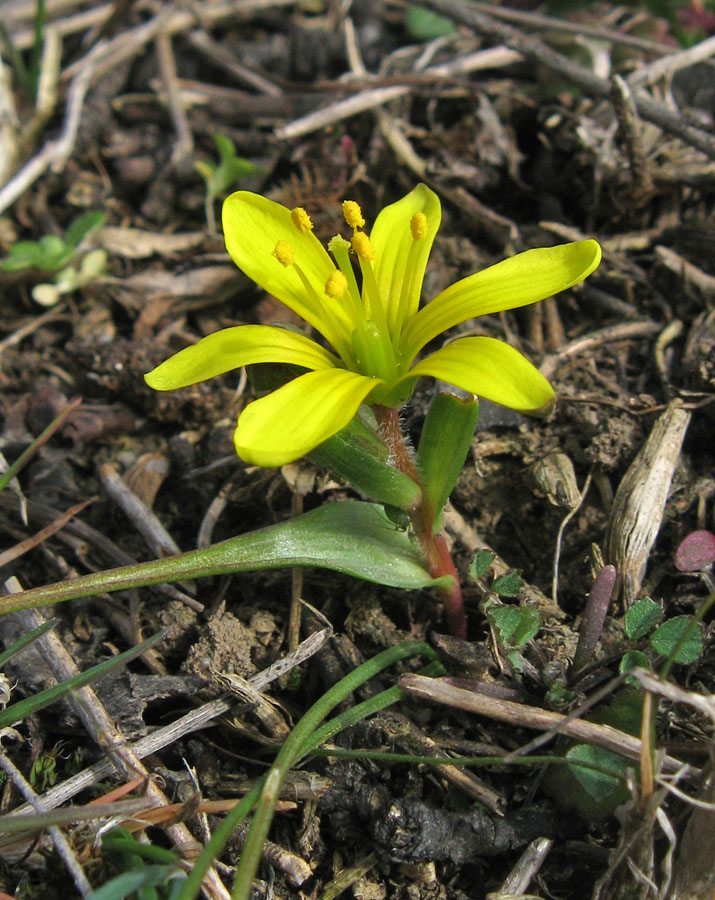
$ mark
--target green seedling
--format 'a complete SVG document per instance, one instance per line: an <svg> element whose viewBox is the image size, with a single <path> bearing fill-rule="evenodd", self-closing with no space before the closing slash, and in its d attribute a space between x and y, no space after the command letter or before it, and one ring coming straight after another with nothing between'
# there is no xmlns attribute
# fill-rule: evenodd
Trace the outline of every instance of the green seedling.
<svg viewBox="0 0 715 900"><path fill-rule="evenodd" d="M536 606L529 604L517 606L503 604L499 598L513 598L517 596L522 586L522 580L518 572L510 572L495 578L488 590L481 580L487 573L495 558L495 554L485 550L475 552L468 573L489 595L483 605L491 629L497 643L517 672L523 672L527 666L522 652L526 646L537 634L541 626L541 614Z"/></svg>
<svg viewBox="0 0 715 900"><path fill-rule="evenodd" d="M656 625L663 616L663 607L648 597L643 597L631 606L625 614L624 626L627 637L633 641L639 641L647 637L651 649L659 656L679 664L691 664L702 654L704 646L702 627L692 616L682 615L668 619L659 626ZM637 667L651 668L648 658L642 650L634 649L627 652L621 661L620 668L621 673L627 672Z"/></svg>
<svg viewBox="0 0 715 900"><path fill-rule="evenodd" d="M29 779L30 783L39 793L43 793L49 788L55 785L57 781L57 769L56 748L49 752L40 754L35 760L31 769Z"/></svg>
<svg viewBox="0 0 715 900"><path fill-rule="evenodd" d="M35 286L32 291L33 299L42 306L50 307L56 304L64 294L70 293L90 283L103 274L105 270L107 261L107 255L105 250L99 248L89 252L82 258L78 269L73 266L69 266L63 269L57 274L54 283L42 283Z"/></svg>
<svg viewBox="0 0 715 900"><path fill-rule="evenodd" d="M497 641L511 664L517 672L523 672L526 668L523 651L528 643L536 636L541 626L541 615L538 609L532 605L525 605L518 607L504 605L494 598L489 598L484 605L486 615Z"/></svg>
<svg viewBox="0 0 715 900"><path fill-rule="evenodd" d="M161 900L175 900L185 880L186 876L176 855L170 850L155 845L140 842L129 832L120 828L114 828L102 840L103 856L120 874L108 881L90 896L89 900L122 900L126 898Z"/></svg>
<svg viewBox="0 0 715 900"><path fill-rule="evenodd" d="M28 270L37 270L41 272L53 273L67 266L75 255L80 244L90 233L104 223L106 213L99 211L92 211L82 215L71 224L63 237L52 235L43 236L39 241L19 241L12 246L9 253L0 263L0 271L12 273Z"/></svg>
<svg viewBox="0 0 715 900"><path fill-rule="evenodd" d="M207 223L210 231L214 232L216 228L214 205L215 201L226 194L241 178L257 173L257 167L248 160L238 156L233 142L225 136L220 134L214 134L213 139L218 152L219 162L215 164L202 160L195 161L194 167L204 180L206 187L205 210Z"/></svg>

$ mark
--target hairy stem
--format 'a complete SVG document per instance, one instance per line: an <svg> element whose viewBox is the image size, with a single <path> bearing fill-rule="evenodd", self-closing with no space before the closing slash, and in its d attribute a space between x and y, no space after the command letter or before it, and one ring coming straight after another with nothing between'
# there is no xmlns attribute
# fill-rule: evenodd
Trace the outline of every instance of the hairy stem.
<svg viewBox="0 0 715 900"><path fill-rule="evenodd" d="M425 556L429 573L435 577L448 575L452 576L450 587L441 589L449 630L454 636L465 638L467 629L459 577L450 553L443 532L433 534L434 518L441 511L432 509L424 498L422 503L409 513L411 524ZM398 409L375 405L374 409L381 435L389 450L392 462L397 469L420 485L419 471L400 425Z"/></svg>

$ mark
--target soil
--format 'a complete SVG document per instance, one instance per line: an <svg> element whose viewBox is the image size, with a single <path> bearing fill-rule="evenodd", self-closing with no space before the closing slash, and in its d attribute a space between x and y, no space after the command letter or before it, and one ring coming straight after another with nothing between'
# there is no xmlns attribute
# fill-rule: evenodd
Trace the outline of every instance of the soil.
<svg viewBox="0 0 715 900"><path fill-rule="evenodd" d="M150 826L120 817L139 839L191 855L190 839L203 846L226 810L200 804L237 798L264 772L292 727L327 688L374 654L410 639L436 646L451 685L530 709L557 710L640 734L618 709L641 710L644 692L615 683L624 653L639 649L657 673L663 663L645 636L628 638L624 613L646 594L663 608L661 621L702 611L713 589L673 563L678 545L695 530L714 531L715 322L714 103L711 60L651 69L714 27L698 3L684 4L680 21L656 18L646 6L591 3L542 29L529 2L492 10L480 31L461 18L442 37L420 8L400 2L252 2L224 5L207 0L188 11L180 3L48 4L49 21L63 25L55 106L42 116L7 60L0 100L11 96L16 117L0 115L8 161L0 197L0 258L21 241L63 235L79 216L97 209L106 215L73 254L75 267L95 248L107 252L105 271L42 308L32 290L57 272L0 270L0 450L8 465L44 437L0 498L0 581L9 593L168 554L120 507L106 468L150 509L182 552L285 520L300 512L357 495L307 462L272 470L247 466L236 457L231 440L238 413L252 397L251 383L235 374L167 394L150 391L141 376L172 353L223 327L245 323L305 325L235 269L205 214L206 186L193 163L217 163L216 132L228 138L250 167L209 206L239 186L309 210L321 240L336 233L343 198L357 199L368 219L423 180L442 198L443 219L425 280L425 300L459 278L522 250L592 236L603 244L603 263L586 283L534 307L475 320L453 331L502 337L541 367L558 392L556 410L543 422L483 402L477 431L445 519L470 621L467 642L448 637L437 594L384 588L321 569L265 571L114 593L0 618L0 635L7 647L44 618L58 617L52 634L81 671L165 628L166 636L123 669L92 686L116 733L92 726L68 700L30 714L2 734L2 815L22 806L24 780L40 797L107 755L107 743L137 741L217 698L229 698L223 714L143 758L152 783L181 808ZM686 848L713 841L712 816L669 794L633 759L631 789L601 805L563 766L489 765L457 782L437 768L412 763L313 757L291 774L254 887L254 897L450 898L711 896L710 853L689 860ZM335 748L430 755L506 757L541 733L528 724L455 709L414 696L333 737ZM659 751L691 767L679 784L685 794L708 796L714 660L711 611L701 625L702 647L693 661L672 667L667 680L681 694L660 699L650 735ZM82 895L47 830L0 840L0 891L29 900ZM96 836L107 821L79 817L59 826L90 886L97 889L128 866ZM10 704L62 680L58 645L37 644L3 665ZM572 663L595 575L604 563L616 566L616 588L587 665L575 674ZM541 610L540 629L522 646L500 644L484 610L496 605ZM666 128L643 109L599 94L582 73L625 78L672 115ZM285 658L327 621L336 636L258 692L245 682ZM62 802L87 811L133 775L117 763ZM223 852L206 896L228 897L245 833L238 830ZM30 61L32 12L5 0L0 11L15 45ZM524 53L469 72L432 70L503 43ZM414 443L437 384L424 382L403 414ZM341 115L343 101L401 85L400 96ZM421 666L413 658L369 682L373 694ZM494 579L509 571L521 575L517 593L496 599ZM477 581L468 570L478 547L497 555ZM564 756L576 739L553 735L537 752ZM539 858L531 875L510 882L528 845ZM38 175L23 182L23 165L53 153ZM658 422L682 412L657 445L649 441ZM140 772L124 799L146 796L148 781ZM38 534L83 500L90 502L60 527ZM576 64L570 80L542 49ZM290 613L298 595L319 612ZM90 25L71 18L83 8L96 14ZM64 155L50 143L65 135L70 145Z"/></svg>

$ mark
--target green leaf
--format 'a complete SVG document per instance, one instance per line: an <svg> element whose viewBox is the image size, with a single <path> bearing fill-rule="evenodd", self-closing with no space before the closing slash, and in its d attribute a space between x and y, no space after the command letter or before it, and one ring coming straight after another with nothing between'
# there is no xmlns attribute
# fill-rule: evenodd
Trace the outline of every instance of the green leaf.
<svg viewBox="0 0 715 900"><path fill-rule="evenodd" d="M39 265L44 271L50 271L62 267L71 257L74 251L74 247L69 247L62 238L55 235L48 235L41 238L39 242L39 250L40 254Z"/></svg>
<svg viewBox="0 0 715 900"><path fill-rule="evenodd" d="M520 616L518 625L512 636L512 643L514 647L520 648L533 639L538 632L541 626L541 617L538 607L531 605L526 605L519 609Z"/></svg>
<svg viewBox="0 0 715 900"><path fill-rule="evenodd" d="M115 828L102 838L102 851L117 855L130 854L150 861L168 866L176 866L178 862L177 857L171 850L149 843L145 844L137 840L133 835L120 828Z"/></svg>
<svg viewBox="0 0 715 900"><path fill-rule="evenodd" d="M522 585L522 580L520 576L517 572L511 572L495 579L491 587L494 592L503 597L513 597L517 595Z"/></svg>
<svg viewBox="0 0 715 900"><path fill-rule="evenodd" d="M517 651L522 648L534 637L541 627L541 616L539 610L533 606L527 606L519 607L502 605L497 602L490 602L485 605L486 612L491 624L495 631L498 642L503 648Z"/></svg>
<svg viewBox="0 0 715 900"><path fill-rule="evenodd" d="M600 747L583 744L578 744L570 749L566 755L571 771L586 792L598 803L606 801L617 791L621 789L628 765L625 759L612 752ZM598 771L578 765L579 761L606 771Z"/></svg>
<svg viewBox="0 0 715 900"><path fill-rule="evenodd" d="M702 654L704 646L702 632L702 626L690 616L682 615L670 619L663 623L653 634L650 639L651 646L662 656L670 658L673 654L673 661L680 664L689 664L693 662Z"/></svg>
<svg viewBox="0 0 715 900"><path fill-rule="evenodd" d="M350 484L367 497L402 510L409 510L418 507L421 497L420 487L412 480L387 462L388 449L375 432L370 429L357 415L348 426L326 441L308 455L310 461Z"/></svg>
<svg viewBox="0 0 715 900"><path fill-rule="evenodd" d="M90 211L75 219L66 231L64 241L66 245L75 248L94 230L103 224L106 218L105 212L96 210Z"/></svg>
<svg viewBox="0 0 715 900"><path fill-rule="evenodd" d="M106 883L102 887L90 894L88 900L123 900L143 888L151 888L167 885L170 879L179 879L182 883L186 876L175 866L149 866L130 870L123 873Z"/></svg>
<svg viewBox="0 0 715 900"><path fill-rule="evenodd" d="M487 609L487 614L496 634L497 639L499 643L504 649L511 645L511 639L519 625L520 621L520 612L518 608L509 606L491 605Z"/></svg>
<svg viewBox="0 0 715 900"><path fill-rule="evenodd" d="M636 668L651 669L648 658L640 650L633 650L626 653L621 660L619 667L619 673L627 675L624 682L627 685L640 689L640 682L634 677L629 675L625 674Z"/></svg>
<svg viewBox="0 0 715 900"><path fill-rule="evenodd" d="M520 651L516 649L513 649L507 652L507 658L516 672L523 673L525 668L525 660Z"/></svg>
<svg viewBox="0 0 715 900"><path fill-rule="evenodd" d="M490 551L482 549L475 552L474 556L471 562L468 573L471 578L476 581L485 575L496 557L496 554Z"/></svg>
<svg viewBox="0 0 715 900"><path fill-rule="evenodd" d="M451 576L434 579L426 570L421 552L405 532L398 530L385 514L381 506L358 501L348 501L325 505L298 517L203 548L174 556L95 573L68 581L0 598L0 614L26 608L135 587L222 574L300 566L328 568L372 582L410 590L449 586Z"/></svg>
<svg viewBox="0 0 715 900"><path fill-rule="evenodd" d="M422 41L428 41L440 37L448 36L455 33L457 29L453 20L415 4L410 4L407 9L405 19L405 25L410 37Z"/></svg>
<svg viewBox="0 0 715 900"><path fill-rule="evenodd" d="M655 625L662 615L662 607L647 596L637 601L627 610L624 620L626 634L632 640L637 640L645 636Z"/></svg>
<svg viewBox="0 0 715 900"><path fill-rule="evenodd" d="M417 453L417 461L425 500L432 512L438 526L437 520L463 468L471 443L478 418L479 406L476 398L465 400L449 392L444 392L437 395L431 404L424 423Z"/></svg>
<svg viewBox="0 0 715 900"><path fill-rule="evenodd" d="M234 144L229 138L219 133L212 135L219 155L219 162L217 166L207 163L198 162L194 165L196 169L206 182L208 192L212 199L217 197L229 190L237 180L256 171L256 166L246 159L237 156Z"/></svg>
<svg viewBox="0 0 715 900"><path fill-rule="evenodd" d="M619 668L619 673L624 674L638 668L650 669L650 665L648 660L644 653L638 650L633 650L627 652L620 661ZM625 679L629 684L639 684L635 679Z"/></svg>
<svg viewBox="0 0 715 900"><path fill-rule="evenodd" d="M39 246L36 242L30 241L19 241L10 248L9 253L2 261L1 266L3 271L8 272L15 272L40 267L41 253Z"/></svg>
<svg viewBox="0 0 715 900"><path fill-rule="evenodd" d="M48 620L19 639L11 646L0 653L0 668L24 650L27 646L35 641L44 633L57 625L60 620L56 617Z"/></svg>

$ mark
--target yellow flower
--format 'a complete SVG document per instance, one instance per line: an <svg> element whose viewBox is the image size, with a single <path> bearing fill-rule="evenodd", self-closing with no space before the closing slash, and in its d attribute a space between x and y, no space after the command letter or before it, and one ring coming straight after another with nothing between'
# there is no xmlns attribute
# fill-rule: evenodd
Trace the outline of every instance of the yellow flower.
<svg viewBox="0 0 715 900"><path fill-rule="evenodd" d="M347 425L363 402L397 408L408 400L419 376L431 376L515 410L537 414L548 412L553 403L553 389L536 368L514 349L497 339L482 336L458 338L418 361L418 353L438 335L471 318L535 303L581 282L597 268L602 254L596 241L588 240L526 251L454 283L420 309L419 304L425 268L442 217L438 195L422 184L380 212L369 235L363 229L366 220L354 200L343 203L344 219L353 232L349 240L338 235L329 242L327 251L313 233L311 219L304 209L290 210L257 194L241 191L228 196L222 211L226 246L234 262L255 282L298 314L323 337L330 350L305 336L275 326L247 325L224 329L177 353L145 376L149 386L161 391L181 388L254 363L290 363L308 371L249 405L240 414L234 440L239 457L260 466L279 466L303 456ZM361 288L355 276L353 258L361 271Z"/></svg>

